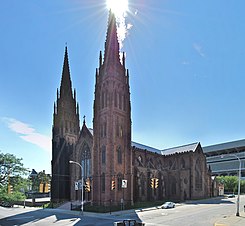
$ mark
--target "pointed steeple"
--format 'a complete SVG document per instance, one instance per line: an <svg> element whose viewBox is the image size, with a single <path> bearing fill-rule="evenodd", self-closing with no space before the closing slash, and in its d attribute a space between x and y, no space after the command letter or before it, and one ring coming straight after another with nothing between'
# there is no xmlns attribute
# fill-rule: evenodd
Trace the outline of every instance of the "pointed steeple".
<svg viewBox="0 0 245 226"><path fill-rule="evenodd" d="M57 89L57 99L56 104L54 107L53 133L53 137L57 140L61 137L61 138L65 138L67 142L75 142L78 136L80 129L79 110L78 105L76 101L76 91L74 88L74 94L72 91L72 85L70 71L69 67L68 52L66 45L65 50L63 66L61 82L60 86L60 90Z"/></svg>
<svg viewBox="0 0 245 226"><path fill-rule="evenodd" d="M66 45L65 50L64 60L63 67L62 76L60 90L60 97L72 97L72 86L70 76L69 62L68 57L68 52L67 47Z"/></svg>
<svg viewBox="0 0 245 226"><path fill-rule="evenodd" d="M106 64L110 64L114 65L116 63L120 63L119 52L119 44L118 40L117 33L116 19L114 14L110 9L109 13L108 26L107 31L107 35L105 44L104 63Z"/></svg>

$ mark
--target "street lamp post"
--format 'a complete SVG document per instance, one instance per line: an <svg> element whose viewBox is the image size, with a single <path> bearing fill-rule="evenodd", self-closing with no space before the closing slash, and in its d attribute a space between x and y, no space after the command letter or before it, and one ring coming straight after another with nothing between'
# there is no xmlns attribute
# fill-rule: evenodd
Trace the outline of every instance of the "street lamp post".
<svg viewBox="0 0 245 226"><path fill-rule="evenodd" d="M241 159L236 155L233 156L237 156L235 157L239 160L239 164L238 179L238 190L237 205L237 211L236 216L240 216L239 211L240 197L240 188L241 174Z"/></svg>
<svg viewBox="0 0 245 226"><path fill-rule="evenodd" d="M236 216L240 216L239 210L240 202L240 189L241 173L241 159L235 154L229 154L229 156L234 156L238 159L239 163L238 178L238 189L237 204L237 209Z"/></svg>
<svg viewBox="0 0 245 226"><path fill-rule="evenodd" d="M82 198L81 203L81 211L83 216L83 168L81 164L77 162L70 160L69 163L72 164L72 163L78 165L81 169L81 173L82 187L82 191L81 200Z"/></svg>

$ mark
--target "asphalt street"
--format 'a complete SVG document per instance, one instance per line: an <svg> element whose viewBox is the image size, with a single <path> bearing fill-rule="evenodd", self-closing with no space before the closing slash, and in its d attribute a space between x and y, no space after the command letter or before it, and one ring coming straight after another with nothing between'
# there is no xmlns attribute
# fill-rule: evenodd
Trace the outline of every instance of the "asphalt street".
<svg viewBox="0 0 245 226"><path fill-rule="evenodd" d="M79 225L90 226L94 225L103 226L113 225L113 222L128 219L134 219L145 223L145 225L166 226L197 226L210 226L219 225L240 226L245 225L245 215L243 207L245 204L245 196L241 196L240 217L235 217L236 209L236 198L227 199L220 199L220 198L198 201L193 201L185 203L176 204L176 208L170 209L160 209L156 207L145 209L141 209L115 212L111 214L107 213L103 214L85 212L83 217L80 212L74 211L55 209L26 208L20 207L8 208L0 207L0 225L4 226L13 225L57 225L61 226L66 225Z"/></svg>

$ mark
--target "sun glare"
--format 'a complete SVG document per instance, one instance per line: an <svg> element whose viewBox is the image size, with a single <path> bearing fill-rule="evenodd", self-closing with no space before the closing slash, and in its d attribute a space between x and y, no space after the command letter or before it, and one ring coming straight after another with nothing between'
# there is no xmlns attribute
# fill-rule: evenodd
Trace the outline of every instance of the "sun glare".
<svg viewBox="0 0 245 226"><path fill-rule="evenodd" d="M127 12L128 8L128 0L107 0L106 4L108 9L111 9L113 13L117 16L123 15L123 14Z"/></svg>

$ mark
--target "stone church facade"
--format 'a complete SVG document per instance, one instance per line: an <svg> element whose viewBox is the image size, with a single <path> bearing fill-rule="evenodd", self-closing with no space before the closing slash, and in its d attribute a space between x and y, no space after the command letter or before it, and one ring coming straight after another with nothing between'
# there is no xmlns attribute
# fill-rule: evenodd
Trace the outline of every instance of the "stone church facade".
<svg viewBox="0 0 245 226"><path fill-rule="evenodd" d="M133 154L134 178L134 201L160 200L187 200L204 198L211 196L211 188L210 171L207 167L206 160L200 143L195 143L161 151L161 154L144 150L135 146L132 147ZM149 185L151 181L151 178L158 178L158 189L152 189Z"/></svg>
<svg viewBox="0 0 245 226"><path fill-rule="evenodd" d="M66 47L60 88L57 92L57 99L54 105L52 148L52 168L51 201L56 202L81 200L81 190L75 190L75 183L83 178L83 183L88 185L90 189L84 189L83 197L85 201L90 201L95 205L118 205L122 203L132 205L136 201L167 200L183 200L209 197L211 193L211 182L210 171L207 167L206 160L200 143L191 144L162 151L133 142L131 138L131 111L129 73L125 66L125 54L120 60L115 16L110 11L109 16L104 55L100 51L99 60L99 66L96 70L93 123L93 129L88 129L84 118L81 130L80 125L79 106L76 100L76 91L72 89L71 77L69 68L68 51Z"/></svg>

